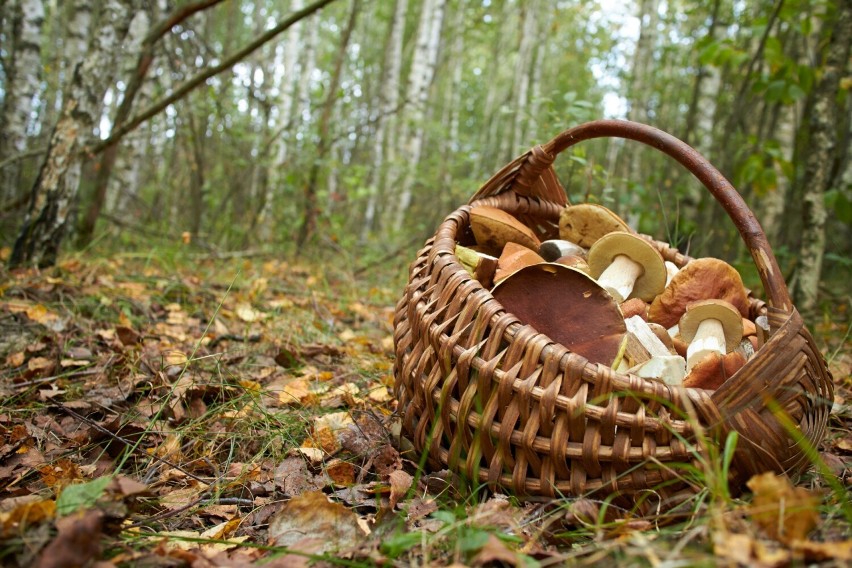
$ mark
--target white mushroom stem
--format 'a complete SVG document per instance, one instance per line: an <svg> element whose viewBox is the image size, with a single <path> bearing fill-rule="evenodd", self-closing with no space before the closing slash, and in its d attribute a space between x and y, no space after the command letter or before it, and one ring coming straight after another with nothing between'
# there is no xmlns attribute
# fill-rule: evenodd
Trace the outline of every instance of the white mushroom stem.
<svg viewBox="0 0 852 568"><path fill-rule="evenodd" d="M640 377L645 378L660 379L667 384L676 385L681 385L686 374L686 366L682 357L675 355L658 355L653 357L639 367L636 374Z"/></svg>
<svg viewBox="0 0 852 568"><path fill-rule="evenodd" d="M629 257L625 255L618 255L613 258L612 262L603 272L598 279L598 283L604 288L619 302L621 302L628 298L633 289L635 282L644 272L642 265L634 261Z"/></svg>
<svg viewBox="0 0 852 568"><path fill-rule="evenodd" d="M687 348L687 371L691 371L692 367L705 357L713 353L718 353L724 356L726 352L726 340L722 323L716 319L710 318L704 320L699 324L694 338Z"/></svg>
<svg viewBox="0 0 852 568"><path fill-rule="evenodd" d="M665 261L664 263L666 270L667 275L666 280L665 286L668 287L673 277L679 272L679 268L673 262L669 261Z"/></svg>

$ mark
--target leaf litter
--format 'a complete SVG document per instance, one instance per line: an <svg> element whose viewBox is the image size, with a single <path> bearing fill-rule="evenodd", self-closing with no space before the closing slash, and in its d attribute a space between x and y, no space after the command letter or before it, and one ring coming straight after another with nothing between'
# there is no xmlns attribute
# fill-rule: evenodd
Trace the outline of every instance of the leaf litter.
<svg viewBox="0 0 852 568"><path fill-rule="evenodd" d="M794 488L784 478L756 477L749 484L754 498L725 502L721 515L668 530L660 519L642 519L591 498L520 502L503 495L472 492L450 471L422 472L400 433L392 391L392 323L395 287L364 285L344 272L274 260L198 261L179 268L117 256L67 260L52 271L0 272L0 472L0 564L14 566L114 565L199 566L410 565L528 566L558 564L705 562L721 559L731 565L782 565L796 561L844 563L852 556L848 521L838 512L852 480L849 355L836 348L831 363L838 386L827 439L820 449L824 468ZM822 337L842 336L842 330L821 329Z"/></svg>

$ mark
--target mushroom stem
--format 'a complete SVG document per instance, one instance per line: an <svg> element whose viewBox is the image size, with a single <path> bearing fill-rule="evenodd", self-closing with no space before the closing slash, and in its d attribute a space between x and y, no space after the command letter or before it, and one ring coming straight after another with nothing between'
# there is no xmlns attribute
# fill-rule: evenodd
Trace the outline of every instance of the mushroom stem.
<svg viewBox="0 0 852 568"><path fill-rule="evenodd" d="M634 261L629 257L625 255L618 255L613 258L612 263L603 271L598 279L598 283L604 288L619 302L621 302L628 298L636 281L644 272L642 265Z"/></svg>
<svg viewBox="0 0 852 568"><path fill-rule="evenodd" d="M687 371L691 370L693 366L706 356L712 353L718 353L725 356L726 350L726 339L723 326L720 320L709 318L702 321L698 327L693 340L689 345L687 349Z"/></svg>

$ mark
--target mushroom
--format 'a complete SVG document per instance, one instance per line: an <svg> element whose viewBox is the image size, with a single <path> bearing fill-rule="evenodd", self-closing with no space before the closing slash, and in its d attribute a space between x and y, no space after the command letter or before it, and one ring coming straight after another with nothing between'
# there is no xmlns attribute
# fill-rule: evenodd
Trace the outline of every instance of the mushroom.
<svg viewBox="0 0 852 568"><path fill-rule="evenodd" d="M573 255L567 255L559 258L553 262L566 266L580 270L586 274L590 274L590 269L584 257Z"/></svg>
<svg viewBox="0 0 852 568"><path fill-rule="evenodd" d="M485 247L489 251L498 254L508 242L515 242L533 250L538 250L539 244L539 239L532 230L510 214L498 208L487 206L477 206L470 209L470 226L478 245Z"/></svg>
<svg viewBox="0 0 852 568"><path fill-rule="evenodd" d="M496 284L518 270L527 266L544 262L546 261L534 251L522 245L512 242L508 242L504 247L502 253L497 261L496 270L494 277L494 283Z"/></svg>
<svg viewBox="0 0 852 568"><path fill-rule="evenodd" d="M583 258L587 256L587 251L582 247L570 241L557 239L550 239L542 242L539 247L538 252L547 262L554 262L558 259L567 256L577 256Z"/></svg>
<svg viewBox="0 0 852 568"><path fill-rule="evenodd" d="M663 291L666 277L664 262L660 254L650 243L639 237L629 233L614 232L601 237L590 249L588 260L592 276L620 302L633 297L638 297L646 301L650 301Z"/></svg>
<svg viewBox="0 0 852 568"><path fill-rule="evenodd" d="M717 353L713 353L695 365L684 380L683 385L689 388L697 388L715 390L746 364L746 358L740 353L735 350L723 356Z"/></svg>
<svg viewBox="0 0 852 568"><path fill-rule="evenodd" d="M491 291L496 299L522 322L530 325L539 332L592 362L616 368L623 356L626 328L616 301L589 276L578 270L554 263L544 263L525 267L506 278Z"/></svg>
<svg viewBox="0 0 852 568"><path fill-rule="evenodd" d="M714 299L696 302L689 305L679 324L679 331L682 338L689 343L686 352L687 368L689 372L701 360L712 353L716 353L723 356L737 348L742 338L743 329L741 315L734 306L723 300Z"/></svg>
<svg viewBox="0 0 852 568"><path fill-rule="evenodd" d="M601 237L612 232L631 232L629 226L616 214L602 205L593 204L568 205L560 214L559 227L560 238L573 242L582 247L589 248Z"/></svg>
<svg viewBox="0 0 852 568"><path fill-rule="evenodd" d="M631 316L624 321L628 332L625 356L634 366L629 372L634 372L639 376L645 378L661 379L668 384L681 384L686 373L686 365L683 357L673 354L644 320L639 316Z"/></svg>
<svg viewBox="0 0 852 568"><path fill-rule="evenodd" d="M667 276L665 286L667 287L670 283L673 277L678 273L680 269L672 262L668 260L664 262L666 268Z"/></svg>
<svg viewBox="0 0 852 568"><path fill-rule="evenodd" d="M637 315L641 317L642 319L647 321L647 316L649 304L640 298L635 297L623 302L620 306L625 319Z"/></svg>
<svg viewBox="0 0 852 568"><path fill-rule="evenodd" d="M722 299L734 305L743 317L748 317L748 294L737 271L727 263L715 258L699 258L690 261L675 275L664 291L651 302L648 316L650 321L661 324L668 329L677 324L689 304L698 300L713 299Z"/></svg>
<svg viewBox="0 0 852 568"><path fill-rule="evenodd" d="M494 257L457 244L455 248L455 253L460 263L468 272L472 276L485 287L491 287L498 263L498 259Z"/></svg>

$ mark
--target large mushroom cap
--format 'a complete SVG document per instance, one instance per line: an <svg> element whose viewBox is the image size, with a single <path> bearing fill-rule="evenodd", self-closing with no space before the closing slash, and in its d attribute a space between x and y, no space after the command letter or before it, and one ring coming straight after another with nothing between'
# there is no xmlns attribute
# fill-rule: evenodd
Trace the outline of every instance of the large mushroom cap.
<svg viewBox="0 0 852 568"><path fill-rule="evenodd" d="M568 205L560 214L559 227L560 238L577 244L582 247L589 248L601 237L612 232L631 232L629 226L616 214L602 205L593 204Z"/></svg>
<svg viewBox="0 0 852 568"><path fill-rule="evenodd" d="M679 323L679 332L684 341L691 342L694 338L701 322L707 319L714 319L720 322L724 331L727 352L733 351L740 343L743 333L742 317L735 306L723 300L713 299L695 302L688 305L685 313Z"/></svg>
<svg viewBox="0 0 852 568"><path fill-rule="evenodd" d="M648 241L630 233L614 232L603 236L589 249L588 262L593 277L599 278L617 255L625 255L643 267L643 272L634 283L631 297L637 297L649 302L664 290L667 275L664 261L661 255Z"/></svg>
<svg viewBox="0 0 852 568"><path fill-rule="evenodd" d="M611 366L621 358L626 330L625 324L615 300L589 276L578 270L557 264L545 263L523 268L505 279L493 289L493 295L509 311L525 323L576 353L593 362Z"/></svg>
<svg viewBox="0 0 852 568"><path fill-rule="evenodd" d="M498 256L507 242L515 242L535 251L539 246L539 240L533 231L509 213L495 207L485 206L478 206L470 209L470 226L478 245L481 245Z"/></svg>
<svg viewBox="0 0 852 568"><path fill-rule="evenodd" d="M695 259L691 261L676 274L663 292L653 300L648 314L649 320L660 324L667 328L676 325L690 303L705 299L722 299L734 305L744 317L748 317L748 296L739 273L731 266L722 260L708 257Z"/></svg>

